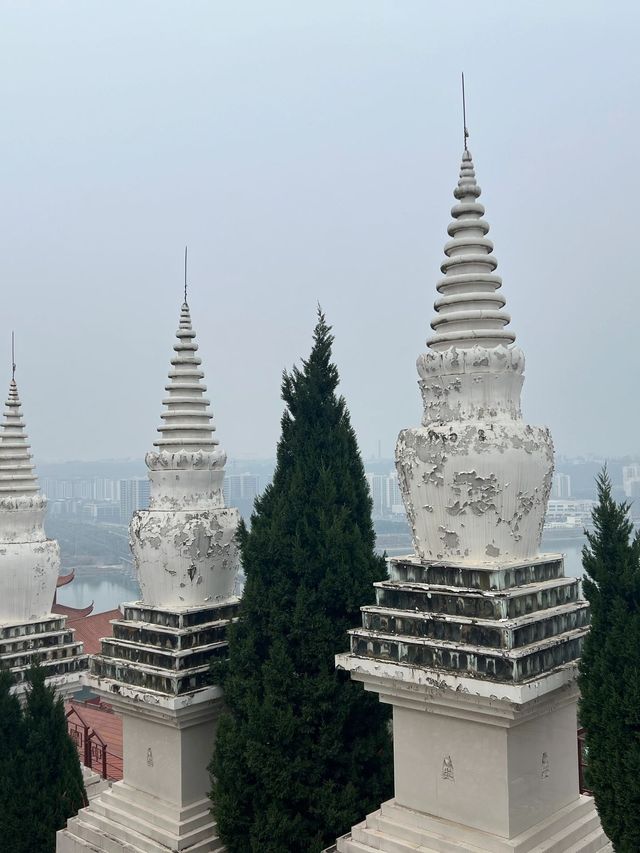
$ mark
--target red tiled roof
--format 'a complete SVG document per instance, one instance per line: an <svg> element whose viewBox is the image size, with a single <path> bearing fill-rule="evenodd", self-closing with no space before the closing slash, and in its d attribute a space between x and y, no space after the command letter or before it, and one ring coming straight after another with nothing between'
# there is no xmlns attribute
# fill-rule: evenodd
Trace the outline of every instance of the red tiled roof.
<svg viewBox="0 0 640 853"><path fill-rule="evenodd" d="M69 716L69 723L76 726L80 724L78 718L100 737L106 746L107 756L107 778L117 781L123 778L123 746L122 723L121 717L114 713L111 706L99 700L89 700L85 703L71 699L65 703L65 708L68 712L72 708L76 713ZM93 768L97 772L102 773L102 764L98 760ZM80 757L82 762L83 756L81 752Z"/></svg>
<svg viewBox="0 0 640 853"><path fill-rule="evenodd" d="M84 643L84 653L92 654L96 654L100 652L100 639L104 637L110 637L114 634L110 621L122 617L121 611L117 608L105 612L73 618L69 619L69 626L73 628L75 632L75 639Z"/></svg>
<svg viewBox="0 0 640 853"><path fill-rule="evenodd" d="M57 579L56 587L59 588L66 585L74 580L75 576L75 569L72 569L71 572L65 575L59 575Z"/></svg>

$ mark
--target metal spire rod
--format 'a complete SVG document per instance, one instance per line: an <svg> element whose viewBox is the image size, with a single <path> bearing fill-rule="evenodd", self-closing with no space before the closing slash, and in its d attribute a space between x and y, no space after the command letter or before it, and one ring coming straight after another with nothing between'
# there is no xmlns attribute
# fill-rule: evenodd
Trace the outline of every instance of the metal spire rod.
<svg viewBox="0 0 640 853"><path fill-rule="evenodd" d="M469 134L467 127L466 120L466 109L465 86L464 73L463 71L461 76L462 82L462 95L463 117L464 144L464 150L467 151L467 141Z"/></svg>
<svg viewBox="0 0 640 853"><path fill-rule="evenodd" d="M11 337L11 351L12 373L12 382L15 378L15 371L16 367L15 360L15 336L12 330Z"/></svg>
<svg viewBox="0 0 640 853"><path fill-rule="evenodd" d="M184 263L184 303L187 304L187 268L188 252L188 248L189 247L185 246Z"/></svg>

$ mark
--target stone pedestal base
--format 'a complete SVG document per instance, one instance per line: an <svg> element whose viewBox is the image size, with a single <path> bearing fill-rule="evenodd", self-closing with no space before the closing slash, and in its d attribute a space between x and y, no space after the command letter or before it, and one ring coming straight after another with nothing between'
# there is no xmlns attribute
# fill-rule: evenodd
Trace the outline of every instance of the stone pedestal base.
<svg viewBox="0 0 640 853"><path fill-rule="evenodd" d="M57 846L58 853L83 853L87 851L103 851L107 853L174 853L181 850L190 853L221 853L224 849L215 832L215 824L211 816L209 799L205 799L181 809L170 803L142 793L123 782L117 782L108 790L104 791L74 818L69 821L66 829L58 833Z"/></svg>
<svg viewBox="0 0 640 853"><path fill-rule="evenodd" d="M336 656L336 664L393 707L394 799L336 843L338 853L470 850L480 853L590 853L611 848L601 828L593 800L580 795L578 775L577 708L577 662L588 623L588 608L579 598L576 579L565 578L561 555L540 555L526 562L491 562L473 567L401 557L391 561L390 579L377 584L377 604L362 608L363 627L351 631L351 653Z"/></svg>
<svg viewBox="0 0 640 853"><path fill-rule="evenodd" d="M124 605L124 619L113 620L114 636L102 639L102 653L93 657L86 683L96 692L104 696L123 720L123 779L91 800L89 807L80 812L57 837L57 853L77 853L84 850L124 853L215 853L224 849L218 838L207 795L211 785L207 767L211 758L223 699L220 686L208 686L210 660L226 655L226 630L237 609L236 599L222 604L171 609L136 604Z"/></svg>
<svg viewBox="0 0 640 853"><path fill-rule="evenodd" d="M583 796L514 838L508 839L475 830L454 822L437 818L400 806L393 800L383 804L380 810L368 816L364 822L353 827L351 832L337 841L336 850L340 853L428 853L435 851L442 853L465 851L472 853L559 853L596 853L614 850L602 830L592 798Z"/></svg>
<svg viewBox="0 0 640 853"><path fill-rule="evenodd" d="M107 695L114 709L123 716L124 778L99 794L57 836L57 853L75 853L81 850L102 851L106 853L216 853L223 851L210 810L211 804L206 795L209 787L207 765L211 756L221 704L220 688L212 687L183 696L172 697L106 680L87 678L94 688Z"/></svg>

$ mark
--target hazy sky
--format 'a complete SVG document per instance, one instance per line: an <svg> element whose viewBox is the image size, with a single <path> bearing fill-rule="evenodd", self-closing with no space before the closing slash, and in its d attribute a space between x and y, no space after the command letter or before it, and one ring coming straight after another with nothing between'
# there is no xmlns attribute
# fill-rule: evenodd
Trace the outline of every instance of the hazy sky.
<svg viewBox="0 0 640 853"><path fill-rule="evenodd" d="M73 2L0 0L0 352L6 353L0 388L10 380L9 331L16 328L19 385L37 461L141 456L154 440L181 299L183 246L189 244L192 312L221 444L231 456L272 456L279 433L281 370L308 353L319 300L336 335L335 355L363 454L390 455L399 429L418 424L422 413L414 363L428 332L462 146L459 74L466 71L470 141L514 331L528 358L523 405L528 422L550 425L559 452L639 453L640 302L637 150L640 101L639 3L635 2L430 2L426 0L207 0L77 0Z"/></svg>

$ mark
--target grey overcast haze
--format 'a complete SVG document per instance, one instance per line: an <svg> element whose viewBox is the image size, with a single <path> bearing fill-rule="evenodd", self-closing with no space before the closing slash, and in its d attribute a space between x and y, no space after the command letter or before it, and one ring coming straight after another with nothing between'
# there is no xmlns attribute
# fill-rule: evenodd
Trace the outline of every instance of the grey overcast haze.
<svg viewBox="0 0 640 853"><path fill-rule="evenodd" d="M363 456L391 456L398 431L422 417L415 364L427 335L462 151L460 71L466 72L469 139L512 324L528 360L522 403L529 423L549 425L560 454L640 454L639 402L640 330L636 143L640 121L640 4L636 2L429 2L425 0L295 0L289 2L90 0L36 2L0 0L0 391L10 380L10 333L17 332L17 378L36 462L142 456L155 438L182 294L184 244L189 244L189 298L219 438L230 457L272 457L279 434L281 372L309 353L318 301L335 331L335 359Z"/></svg>

